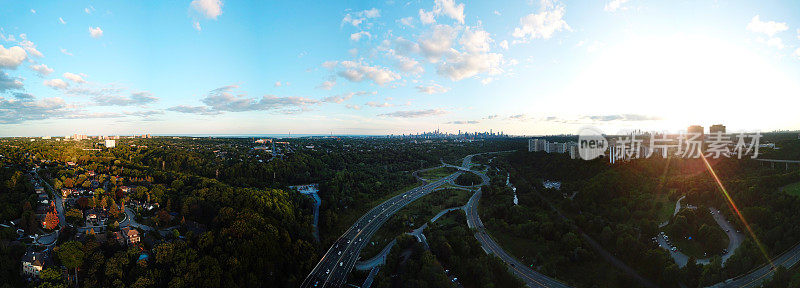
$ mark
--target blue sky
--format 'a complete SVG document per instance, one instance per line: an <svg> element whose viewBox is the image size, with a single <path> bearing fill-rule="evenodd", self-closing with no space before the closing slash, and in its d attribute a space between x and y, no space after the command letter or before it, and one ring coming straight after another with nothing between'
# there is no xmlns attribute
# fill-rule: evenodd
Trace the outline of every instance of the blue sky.
<svg viewBox="0 0 800 288"><path fill-rule="evenodd" d="M800 3L793 1L500 1L324 1L303 3L299 1L1 1L0 15L0 136L66 135L75 133L95 135L158 134L401 134L441 129L449 132L490 130L526 135L572 133L586 125L598 126L610 132L625 129L677 130L688 125L724 123L732 130L799 129L800 57Z"/></svg>

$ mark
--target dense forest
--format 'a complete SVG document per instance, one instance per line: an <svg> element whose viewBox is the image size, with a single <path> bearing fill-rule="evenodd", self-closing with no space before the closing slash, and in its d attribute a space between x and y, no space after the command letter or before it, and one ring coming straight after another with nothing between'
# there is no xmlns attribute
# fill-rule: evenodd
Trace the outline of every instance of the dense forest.
<svg viewBox="0 0 800 288"><path fill-rule="evenodd" d="M30 185L37 178L27 173L32 168L41 166L38 175L54 189L81 189L93 192L93 196L78 198L77 207L66 211L67 220L51 253L54 266L44 270L36 287L62 287L70 274L54 268L62 265L77 276L81 287L129 286L134 287L216 287L252 286L297 287L332 241L373 203L419 184L410 173L421 168L436 166L442 161L457 162L466 154L521 146L522 141L494 141L467 143L439 141L421 144L391 139L326 139L297 138L273 152L256 149L252 139L186 138L163 138L120 139L116 148L106 149L91 141L34 141L6 139L0 150L5 167L2 172L2 223L31 216L29 209L19 203L38 203ZM106 233L83 236L75 227L82 225L81 210L102 208L111 215L108 234L120 231L118 225L126 216L121 212L123 203L155 203L158 207L151 211L137 208L136 220L163 231L145 233L141 246L127 247L106 239ZM2 237L0 271L12 286L23 286L19 262L31 240L19 241L14 229L0 229ZM318 182L322 201L320 217L320 243L311 236L312 202L310 197L292 191L288 186ZM33 232L39 230L37 220L29 222Z"/></svg>
<svg viewBox="0 0 800 288"><path fill-rule="evenodd" d="M563 155L519 152L509 158L505 166L511 173L511 180L516 186L522 208L515 206L509 209L522 209L526 206L543 208L540 199L555 205L549 208L566 217L573 227L560 227L561 233L582 231L645 278L664 286L675 286L681 283L690 287L710 285L742 274L767 260L749 236L723 267L720 260L712 258L710 265L697 265L691 257L687 266L682 268L677 267L663 250L657 247L651 240L659 231L660 211L667 205L673 205L676 198L686 196L684 201L702 206L696 211L709 211L704 207L716 207L738 227L744 227L710 173L700 159L668 159L653 158L608 165L569 159ZM800 180L800 174L795 170L771 169L754 161L730 159L714 159L711 165L744 218L748 221L760 243L766 247L770 258L800 242L799 212L795 207L800 204L800 199L780 192L780 187ZM502 213L503 207L486 211L499 221L485 220L498 230L522 239L539 239L543 235L559 235L555 232L541 233L541 225L549 221L527 221L532 217L514 216L521 213ZM680 230L711 224L710 220L679 213L676 217L679 224L668 228ZM697 234L717 251L722 245L708 238L720 237L715 231ZM543 188L540 183L545 180L555 180L563 182L560 190ZM558 262L558 256L535 257L548 267ZM530 192L536 195L531 202L525 200ZM683 223L695 218L706 223ZM554 268L556 275L563 273Z"/></svg>
<svg viewBox="0 0 800 288"><path fill-rule="evenodd" d="M430 251L426 250L413 236L405 235L397 237L397 243L387 258L386 264L377 275L374 285L378 287L458 287L452 283L457 281L460 286L468 288L503 287L524 287L524 283L511 273L505 264L499 258L485 253L466 224L466 217L463 211L459 210L446 214L437 221L430 224L429 228L425 230L430 247ZM448 277L457 279L449 281Z"/></svg>

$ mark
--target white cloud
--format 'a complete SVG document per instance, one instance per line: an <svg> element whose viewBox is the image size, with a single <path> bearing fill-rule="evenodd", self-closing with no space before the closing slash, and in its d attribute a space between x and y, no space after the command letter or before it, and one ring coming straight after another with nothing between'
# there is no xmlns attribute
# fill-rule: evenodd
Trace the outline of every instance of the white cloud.
<svg viewBox="0 0 800 288"><path fill-rule="evenodd" d="M195 114L206 115L217 115L223 112L213 110L206 106L194 106L181 105L177 106L171 107L166 110L173 111L183 113Z"/></svg>
<svg viewBox="0 0 800 288"><path fill-rule="evenodd" d="M103 36L103 30L99 27L91 27L90 25L89 30L89 32L91 36L91 37L96 38Z"/></svg>
<svg viewBox="0 0 800 288"><path fill-rule="evenodd" d="M34 9L30 9L30 11L32 14L36 14L36 10Z"/></svg>
<svg viewBox="0 0 800 288"><path fill-rule="evenodd" d="M336 85L336 81L334 80L327 80L329 81L325 81L316 87L317 89L330 90Z"/></svg>
<svg viewBox="0 0 800 288"><path fill-rule="evenodd" d="M13 46L8 48L4 48L4 46L0 45L0 68L16 69L27 57L27 54L24 49L18 46Z"/></svg>
<svg viewBox="0 0 800 288"><path fill-rule="evenodd" d="M454 39L457 37L458 31L453 27L446 25L436 25L427 36L419 40L419 48L422 54L431 62L437 62L445 53L450 52Z"/></svg>
<svg viewBox="0 0 800 288"><path fill-rule="evenodd" d="M509 44L507 40L504 40L500 42L499 46L505 50L508 50L509 46Z"/></svg>
<svg viewBox="0 0 800 288"><path fill-rule="evenodd" d="M479 121L475 120L456 120L458 121L453 121L445 123L446 124L467 125L472 124L476 124L480 123Z"/></svg>
<svg viewBox="0 0 800 288"><path fill-rule="evenodd" d="M782 39L778 37L772 37L768 39L764 42L768 45L767 46L775 48L780 50L781 49L785 48L785 46L783 43Z"/></svg>
<svg viewBox="0 0 800 288"><path fill-rule="evenodd" d="M354 105L348 104L344 106L347 107L345 108L356 110L360 110L361 108L362 107L358 105Z"/></svg>
<svg viewBox="0 0 800 288"><path fill-rule="evenodd" d="M0 93L7 91L14 90L19 90L23 88L23 84L20 78L10 76L4 72L0 70ZM1 116L4 113L0 113Z"/></svg>
<svg viewBox="0 0 800 288"><path fill-rule="evenodd" d="M95 10L96 9L92 6L90 5L84 9L84 12L87 14L92 14Z"/></svg>
<svg viewBox="0 0 800 288"><path fill-rule="evenodd" d="M800 28L798 28L797 31L797 38L800 39Z"/></svg>
<svg viewBox="0 0 800 288"><path fill-rule="evenodd" d="M377 94L377 91L357 91L355 92L350 92L348 93L329 96L322 99L322 102L333 103L341 103L352 98L354 96L373 95Z"/></svg>
<svg viewBox="0 0 800 288"><path fill-rule="evenodd" d="M503 15L497 10L494 10L493 13L494 14L498 16L499 16Z"/></svg>
<svg viewBox="0 0 800 288"><path fill-rule="evenodd" d="M56 89L64 89L68 87L69 85L68 83L61 79L55 78L57 79L44 80L43 84L49 87Z"/></svg>
<svg viewBox="0 0 800 288"><path fill-rule="evenodd" d="M274 87L279 87L283 86L283 83L281 81L277 81L274 83Z"/></svg>
<svg viewBox="0 0 800 288"><path fill-rule="evenodd" d="M309 105L316 104L320 101L303 97L281 97L273 95L265 95L260 98L250 98L246 97L246 93L237 92L238 85L230 85L211 90L201 101L208 106L203 114L226 111L231 112L256 111L280 111L286 113L292 113L306 111ZM187 109L173 107L172 111L184 112L175 109ZM198 111L203 109L193 109Z"/></svg>
<svg viewBox="0 0 800 288"><path fill-rule="evenodd" d="M447 58L449 59L437 67L437 73L447 77L454 81L458 81L470 77L477 75L479 73L487 73L490 75L496 75L502 73L501 65L503 61L503 55L496 53L481 53L477 54L467 53L457 53Z"/></svg>
<svg viewBox="0 0 800 288"><path fill-rule="evenodd" d="M424 72L424 69L417 60L411 58L406 56L393 54L393 57L395 61L396 67L402 71L408 73L416 74L420 74Z"/></svg>
<svg viewBox="0 0 800 288"><path fill-rule="evenodd" d="M350 39L354 41L358 41L363 37L371 38L371 34L367 31L359 31L361 32L354 33L350 35Z"/></svg>
<svg viewBox="0 0 800 288"><path fill-rule="evenodd" d="M45 76L48 75L54 71L54 69L48 67L47 65L43 64L39 64L35 65L30 65L29 67L36 72L41 76Z"/></svg>
<svg viewBox="0 0 800 288"><path fill-rule="evenodd" d="M436 22L435 17L439 15L445 15L455 20L460 24L464 24L465 15L464 12L464 3L456 4L454 0L435 0L433 9L430 11L426 11L422 9L419 10L419 14L420 20L423 24L432 24Z"/></svg>
<svg viewBox="0 0 800 288"><path fill-rule="evenodd" d="M63 74L63 77L76 83L86 83L86 82L81 75L76 74L68 72L67 72Z"/></svg>
<svg viewBox="0 0 800 288"><path fill-rule="evenodd" d="M459 42L466 51L470 53L477 53L488 52L490 49L490 45L493 41L491 38L489 33L483 30L467 27L460 39Z"/></svg>
<svg viewBox="0 0 800 288"><path fill-rule="evenodd" d="M493 77L486 77L488 78L481 79L481 83L484 85L488 85L489 84L495 80Z"/></svg>
<svg viewBox="0 0 800 288"><path fill-rule="evenodd" d="M192 23L194 29L198 31L202 31L202 28L199 22L200 21L194 21L193 24Z"/></svg>
<svg viewBox="0 0 800 288"><path fill-rule="evenodd" d="M61 115L64 115L64 109L68 107L61 98L48 98L38 101L33 101L33 99L21 99L13 100L0 97L0 123L7 124L20 123L29 120L39 120Z"/></svg>
<svg viewBox="0 0 800 288"><path fill-rule="evenodd" d="M435 23L435 15L433 11L427 12L420 8L419 13L420 22L424 24L430 24Z"/></svg>
<svg viewBox="0 0 800 288"><path fill-rule="evenodd" d="M400 19L399 22L403 25L410 27L413 27L413 17L409 16L410 17L405 17Z"/></svg>
<svg viewBox="0 0 800 288"><path fill-rule="evenodd" d="M777 33L782 32L788 30L788 25L784 22L776 22L774 21L762 22L759 15L757 15L752 18L751 22L747 25L746 30L757 33L761 33L771 37Z"/></svg>
<svg viewBox="0 0 800 288"><path fill-rule="evenodd" d="M190 7L201 14L207 19L214 19L216 20L218 16L222 14L223 1L219 0L194 0L190 3Z"/></svg>
<svg viewBox="0 0 800 288"><path fill-rule="evenodd" d="M565 9L563 5L554 5L547 5L542 9L540 13L532 13L520 19L520 27L516 27L512 35L517 38L521 38L520 42L526 42L532 39L542 38L543 39L549 39L555 33L564 30L570 30L569 25L564 21Z"/></svg>
<svg viewBox="0 0 800 288"><path fill-rule="evenodd" d="M60 52L64 54L69 56L73 56L73 54L69 52L69 51L64 48L60 48Z"/></svg>
<svg viewBox="0 0 800 288"><path fill-rule="evenodd" d="M604 10L608 12L614 12L618 10L624 10L628 8L621 6L630 0L612 0L605 5Z"/></svg>
<svg viewBox="0 0 800 288"><path fill-rule="evenodd" d="M491 43L494 42L489 33L478 28L467 27L459 40L459 43L464 51L462 52L452 49L448 51L444 60L437 68L437 73L447 77L454 81L458 81L482 73L486 73L490 75L502 74L503 55L498 53L490 53Z"/></svg>
<svg viewBox="0 0 800 288"><path fill-rule="evenodd" d="M372 8L372 9L355 12L346 14L342 21L342 25L346 24L346 23L351 25L357 27L362 23L363 23L369 18L375 18L380 17L380 10L376 9L377 8Z"/></svg>
<svg viewBox="0 0 800 288"><path fill-rule="evenodd" d="M96 105L103 106L121 106L140 105L144 105L155 102L159 100L159 98L153 96L150 92L143 91L141 92L135 92L128 96L115 95L95 96L92 98L95 102Z"/></svg>
<svg viewBox="0 0 800 288"><path fill-rule="evenodd" d="M404 118L412 118L427 117L441 115L448 113L446 111L438 109L428 109L426 110L420 110L398 111L389 113L381 114L377 116L395 117Z"/></svg>
<svg viewBox="0 0 800 288"><path fill-rule="evenodd" d="M34 43L27 39L27 35L23 33L19 35L20 39L18 43L22 48L26 50L29 55L34 56L39 58L43 57L43 54L37 50L36 46Z"/></svg>
<svg viewBox="0 0 800 288"><path fill-rule="evenodd" d="M417 60L414 59L408 56L413 52L415 53L419 51L418 45L410 41L398 37L395 43L398 49L402 49L403 53L399 53L396 50L388 48L390 42L386 39L383 44L377 49L386 51L386 55L393 60L396 67L403 72L407 73L418 74L423 73L424 69ZM398 47L403 45L408 45L404 47Z"/></svg>
<svg viewBox="0 0 800 288"><path fill-rule="evenodd" d="M443 14L448 16L453 19L457 20L460 24L464 24L464 17L465 19L464 10L464 3L456 4L454 0L435 0L435 7L433 11L437 14Z"/></svg>
<svg viewBox="0 0 800 288"><path fill-rule="evenodd" d="M65 19L64 21L62 17L58 17L60 18L58 19L60 24L66 24L66 23Z"/></svg>
<svg viewBox="0 0 800 288"><path fill-rule="evenodd" d="M420 48L418 44L410 40L405 39L401 37L397 37L393 42L396 52L400 55L407 56L419 52Z"/></svg>
<svg viewBox="0 0 800 288"><path fill-rule="evenodd" d="M380 17L380 12L378 9L374 8L371 9L362 11L359 15L367 18L375 18Z"/></svg>
<svg viewBox="0 0 800 288"><path fill-rule="evenodd" d="M393 107L394 105L387 102L383 102L383 103L371 101L364 104L367 106L368 106L376 108L382 108Z"/></svg>
<svg viewBox="0 0 800 288"><path fill-rule="evenodd" d="M354 94L343 94L341 95L335 95L326 97L322 99L322 102L335 103L341 103L345 101L350 99L353 95Z"/></svg>
<svg viewBox="0 0 800 288"><path fill-rule="evenodd" d="M352 82L360 82L366 79L370 80L376 84L381 85L400 79L400 75L388 69L378 66L370 66L361 62L347 61L328 61L322 65L325 67L338 69L337 75L346 79Z"/></svg>
<svg viewBox="0 0 800 288"><path fill-rule="evenodd" d="M800 49L799 47L796 51L795 49L794 55L799 61L800 59Z"/></svg>
<svg viewBox="0 0 800 288"><path fill-rule="evenodd" d="M508 117L509 119L516 120L520 120L520 121L528 119L526 118L528 117L524 114L515 114L517 115L512 115Z"/></svg>
<svg viewBox="0 0 800 288"><path fill-rule="evenodd" d="M421 93L430 94L437 94L444 93L450 90L451 89L437 84L433 84L428 86L420 85L416 86L417 91Z"/></svg>

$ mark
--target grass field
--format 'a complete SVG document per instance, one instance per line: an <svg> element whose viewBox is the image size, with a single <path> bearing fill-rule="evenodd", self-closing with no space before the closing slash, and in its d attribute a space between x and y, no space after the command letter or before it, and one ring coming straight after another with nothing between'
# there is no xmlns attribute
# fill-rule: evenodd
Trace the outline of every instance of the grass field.
<svg viewBox="0 0 800 288"><path fill-rule="evenodd" d="M791 195L795 196L800 197L800 182L798 182L786 186L782 188L783 191Z"/></svg>
<svg viewBox="0 0 800 288"><path fill-rule="evenodd" d="M658 213L658 218L660 224L670 219L673 215L676 201L670 201L668 197L669 193L665 193L656 197L655 202L662 203L662 206Z"/></svg>

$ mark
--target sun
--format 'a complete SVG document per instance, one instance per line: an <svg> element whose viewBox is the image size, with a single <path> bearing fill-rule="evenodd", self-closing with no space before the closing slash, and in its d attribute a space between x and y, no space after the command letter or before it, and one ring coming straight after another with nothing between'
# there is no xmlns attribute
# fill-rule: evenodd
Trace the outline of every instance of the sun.
<svg viewBox="0 0 800 288"><path fill-rule="evenodd" d="M563 93L563 99L586 99L572 103L569 108L580 113L605 114L640 114L656 116L663 120L647 122L654 128L673 129L695 123L708 125L719 122L744 129L758 129L794 121L786 107L779 107L773 103L797 103L796 96L800 89L779 66L763 55L741 44L703 35L679 35L666 36L634 37L617 44L607 46L576 76ZM775 111L786 111L783 115Z"/></svg>

